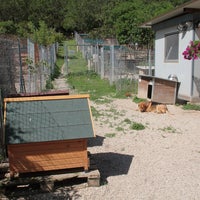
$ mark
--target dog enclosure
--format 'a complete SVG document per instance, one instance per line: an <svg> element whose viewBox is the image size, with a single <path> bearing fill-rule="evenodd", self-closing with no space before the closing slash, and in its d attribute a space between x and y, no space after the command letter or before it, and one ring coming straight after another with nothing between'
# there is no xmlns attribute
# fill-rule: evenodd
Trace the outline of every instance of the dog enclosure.
<svg viewBox="0 0 200 200"><path fill-rule="evenodd" d="M138 97L141 98L147 98L153 101L154 102L170 104L175 104L177 99L178 86L178 82L173 80L164 79L152 76L139 75L138 88Z"/></svg>

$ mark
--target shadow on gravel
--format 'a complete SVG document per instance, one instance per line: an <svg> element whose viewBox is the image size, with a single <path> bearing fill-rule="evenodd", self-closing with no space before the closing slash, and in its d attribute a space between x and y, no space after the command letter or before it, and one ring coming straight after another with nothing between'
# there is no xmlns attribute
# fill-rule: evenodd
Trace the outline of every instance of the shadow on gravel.
<svg viewBox="0 0 200 200"><path fill-rule="evenodd" d="M119 154L117 153L110 152L106 153L102 153L92 154L92 156L94 160L98 170L100 171L101 179L101 185L106 184L107 182L107 178L111 176L117 176L127 174L128 172L134 156L132 155Z"/></svg>
<svg viewBox="0 0 200 200"><path fill-rule="evenodd" d="M105 137L100 136L96 135L96 137L92 138L88 138L88 147L101 146L103 145L103 140L104 142Z"/></svg>

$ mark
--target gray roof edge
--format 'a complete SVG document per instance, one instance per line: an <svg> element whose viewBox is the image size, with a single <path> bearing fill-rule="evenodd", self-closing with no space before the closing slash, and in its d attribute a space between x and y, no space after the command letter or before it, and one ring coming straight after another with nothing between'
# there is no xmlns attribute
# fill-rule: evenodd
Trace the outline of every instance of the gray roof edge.
<svg viewBox="0 0 200 200"><path fill-rule="evenodd" d="M196 2L198 4L199 2L199 9L200 7L200 1L198 0L193 0L188 2L187 2L179 6L172 10L162 14L158 16L153 18L150 20L145 22L138 27L145 28L151 28L153 24L154 25L163 21L167 20L167 19L175 17L180 15L184 13L184 9L188 7L191 8L193 8L193 5L195 5ZM195 6L194 7L194 8L198 8Z"/></svg>

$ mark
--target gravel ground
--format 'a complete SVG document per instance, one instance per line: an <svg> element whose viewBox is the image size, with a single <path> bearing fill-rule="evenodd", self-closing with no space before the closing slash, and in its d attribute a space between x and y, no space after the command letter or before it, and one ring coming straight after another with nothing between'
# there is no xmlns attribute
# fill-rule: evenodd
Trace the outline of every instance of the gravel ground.
<svg viewBox="0 0 200 200"><path fill-rule="evenodd" d="M101 187L74 187L64 186L55 188L55 192L42 194L36 193L26 196L17 197L11 199L50 199L55 199L106 200L200 200L200 111L185 111L180 107L173 105L168 105L169 113L164 114L148 113L142 113L138 111L137 106L130 97L126 99L116 99L106 103L105 98L103 103L97 103L91 102L91 108L96 111L93 118L96 137L89 140L88 145L88 149L94 158L101 175ZM145 125L145 130L133 130L130 125L135 122Z"/></svg>

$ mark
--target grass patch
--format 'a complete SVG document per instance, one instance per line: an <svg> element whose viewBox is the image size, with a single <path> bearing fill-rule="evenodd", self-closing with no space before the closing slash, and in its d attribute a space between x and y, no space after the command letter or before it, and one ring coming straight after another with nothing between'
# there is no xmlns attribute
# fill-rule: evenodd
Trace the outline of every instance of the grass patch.
<svg viewBox="0 0 200 200"><path fill-rule="evenodd" d="M81 51L77 51L76 47L77 49L76 42L73 40L68 40L70 41L66 41L64 45L67 45L63 48L67 48L68 67L68 72L71 73L76 73L83 72L87 70L87 64L86 60L82 57L82 55Z"/></svg>
<svg viewBox="0 0 200 200"><path fill-rule="evenodd" d="M194 104L187 103L189 104L185 104L181 107L185 110L195 110L200 111L200 105Z"/></svg>
<svg viewBox="0 0 200 200"><path fill-rule="evenodd" d="M90 99L92 100L96 100L102 97L103 96L110 96L111 94L115 94L116 89L115 88L114 86L110 86L108 81L106 80L102 80L99 75L92 71L82 71L84 72L69 73L68 77L67 78L68 83L80 93L86 93L90 94Z"/></svg>
<svg viewBox="0 0 200 200"><path fill-rule="evenodd" d="M105 97L101 97L101 98L95 100L95 103L100 104L108 104L113 102L113 99Z"/></svg>
<svg viewBox="0 0 200 200"><path fill-rule="evenodd" d="M138 82L135 80L127 77L123 78L122 77L115 82L117 92L118 91L119 91L118 94L120 97L124 98L124 96L127 97L131 97L133 93L134 94L137 94L138 90L137 92L138 86Z"/></svg>
<svg viewBox="0 0 200 200"><path fill-rule="evenodd" d="M131 120L127 118L123 120L125 121L124 122L128 124L131 124Z"/></svg>
<svg viewBox="0 0 200 200"><path fill-rule="evenodd" d="M136 95L133 99L133 102L137 103L137 104L141 102L146 101L146 99L140 98L139 99Z"/></svg>
<svg viewBox="0 0 200 200"><path fill-rule="evenodd" d="M96 119L102 115L94 106L91 106L91 108L92 116L96 118Z"/></svg>
<svg viewBox="0 0 200 200"><path fill-rule="evenodd" d="M117 127L116 130L122 132L120 131L124 131L124 128L120 127Z"/></svg>
<svg viewBox="0 0 200 200"><path fill-rule="evenodd" d="M144 130L145 128L145 126L143 124L135 122L132 123L130 128L134 130Z"/></svg>
<svg viewBox="0 0 200 200"><path fill-rule="evenodd" d="M104 137L112 138L116 136L116 134L114 133L108 133L104 135L106 136Z"/></svg>
<svg viewBox="0 0 200 200"><path fill-rule="evenodd" d="M165 127L159 130L161 130L165 132L172 133L176 133L177 132L175 128L171 126L166 126L168 127Z"/></svg>

